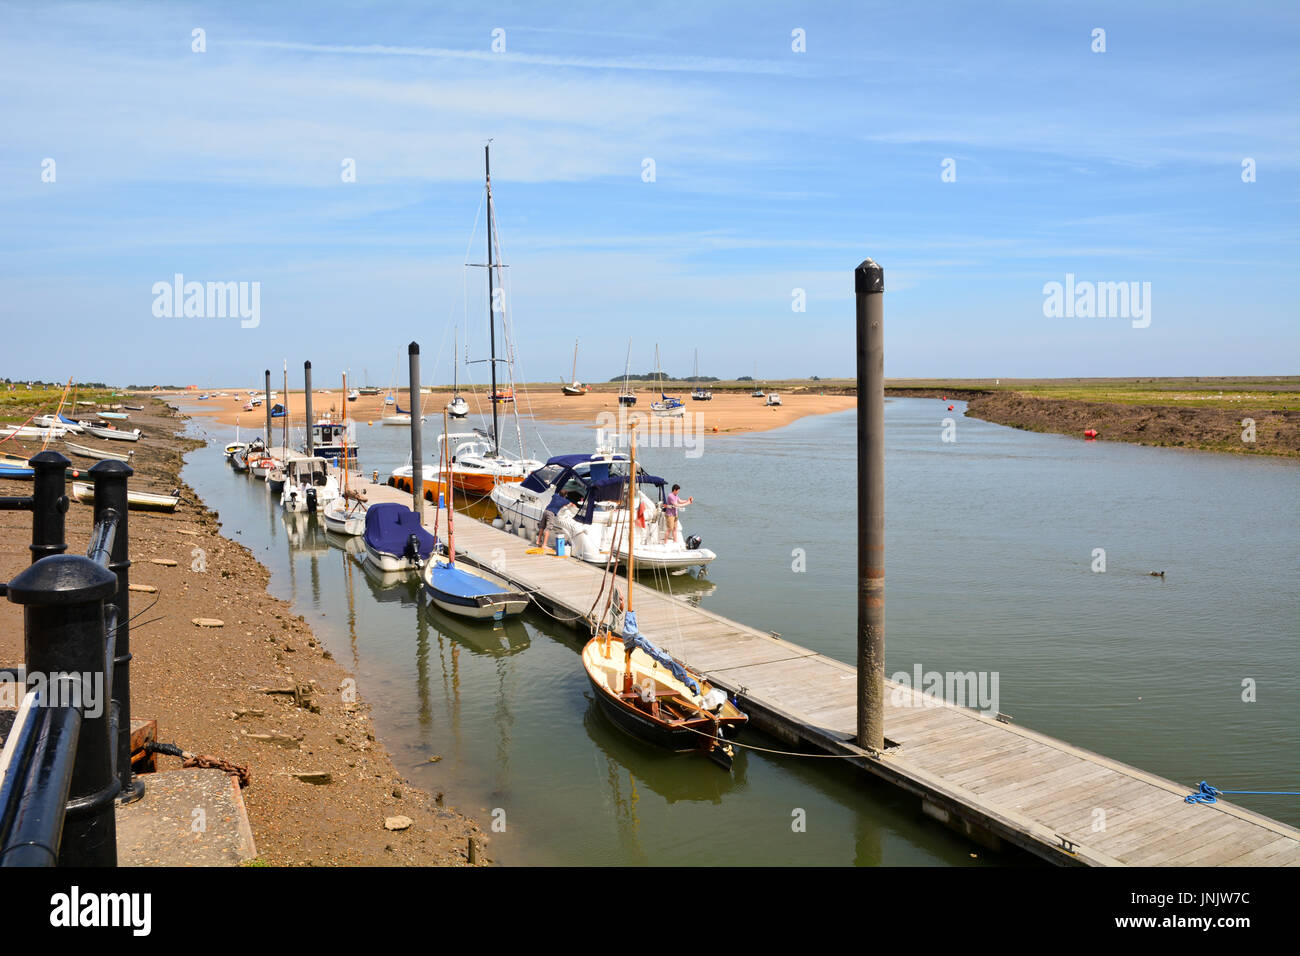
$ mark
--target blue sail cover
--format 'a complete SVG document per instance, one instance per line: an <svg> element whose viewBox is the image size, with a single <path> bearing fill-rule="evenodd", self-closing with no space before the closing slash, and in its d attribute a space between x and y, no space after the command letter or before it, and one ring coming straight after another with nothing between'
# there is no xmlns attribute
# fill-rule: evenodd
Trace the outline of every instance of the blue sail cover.
<svg viewBox="0 0 1300 956"><path fill-rule="evenodd" d="M629 652L635 648L639 648L653 659L662 665L697 696L701 694L698 685L685 668L667 653L652 643L637 630L635 611L628 611L625 615L623 637L625 651Z"/></svg>
<svg viewBox="0 0 1300 956"><path fill-rule="evenodd" d="M365 541L377 551L398 556L404 555L410 535L415 534L419 544L419 556L421 560L427 559L437 543L435 537L423 528L418 517L412 509L399 503L389 502L373 504L367 509L364 535Z"/></svg>

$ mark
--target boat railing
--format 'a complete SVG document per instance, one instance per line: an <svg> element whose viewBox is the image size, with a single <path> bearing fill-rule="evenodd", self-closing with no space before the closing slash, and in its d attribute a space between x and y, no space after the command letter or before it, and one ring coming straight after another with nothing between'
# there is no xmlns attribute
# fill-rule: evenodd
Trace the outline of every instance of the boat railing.
<svg viewBox="0 0 1300 956"><path fill-rule="evenodd" d="M0 866L116 866L115 806L118 799L138 799L144 789L131 770L129 663L129 542L128 479L134 472L125 462L105 459L89 470L95 489L93 524L86 556L66 554L65 515L68 509L65 470L71 463L58 452L44 451L29 460L34 473L32 495L0 498L0 510L32 512L32 564L0 587L0 595L23 607L25 659L23 668L0 668L0 682L27 686L0 758Z"/></svg>

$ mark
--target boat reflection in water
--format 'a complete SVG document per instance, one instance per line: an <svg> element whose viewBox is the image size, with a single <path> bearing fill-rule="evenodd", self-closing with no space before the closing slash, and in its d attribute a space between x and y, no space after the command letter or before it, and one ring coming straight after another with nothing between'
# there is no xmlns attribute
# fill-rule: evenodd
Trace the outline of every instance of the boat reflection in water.
<svg viewBox="0 0 1300 956"><path fill-rule="evenodd" d="M694 606L699 606L703 598L713 593L717 588L717 583L698 571L679 571L667 574L660 572L642 574L638 579L637 584L680 599Z"/></svg>
<svg viewBox="0 0 1300 956"><path fill-rule="evenodd" d="M459 617L445 612L430 602L425 605L425 614L430 625L452 641L475 654L493 657L508 657L527 649L531 640L527 629L519 618L507 618L495 623L489 620L477 621Z"/></svg>
<svg viewBox="0 0 1300 956"><path fill-rule="evenodd" d="M702 772L694 761L682 761L676 755L641 739L622 732L603 717L593 692L587 695L589 704L583 718L583 726L589 738L618 772L619 777L626 775L632 787L643 786L661 797L670 805L681 801L720 804L726 795L744 790L746 786L747 755L744 748L738 748L730 774ZM617 804L617 789L614 795Z"/></svg>

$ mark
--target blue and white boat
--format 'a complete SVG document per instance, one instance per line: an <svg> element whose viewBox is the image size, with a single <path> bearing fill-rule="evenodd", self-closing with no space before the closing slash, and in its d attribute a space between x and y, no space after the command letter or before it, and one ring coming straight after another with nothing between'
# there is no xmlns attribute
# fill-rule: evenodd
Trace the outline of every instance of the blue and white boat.
<svg viewBox="0 0 1300 956"><path fill-rule="evenodd" d="M412 509L397 502L373 503L367 509L363 537L366 559L384 572L418 570L425 564L436 549L436 538L423 528L420 519Z"/></svg>
<svg viewBox="0 0 1300 956"><path fill-rule="evenodd" d="M434 555L427 563L423 572L424 587L433 603L444 611L466 618L499 620L522 613L529 601L529 596L491 572L476 568L472 569L442 556Z"/></svg>

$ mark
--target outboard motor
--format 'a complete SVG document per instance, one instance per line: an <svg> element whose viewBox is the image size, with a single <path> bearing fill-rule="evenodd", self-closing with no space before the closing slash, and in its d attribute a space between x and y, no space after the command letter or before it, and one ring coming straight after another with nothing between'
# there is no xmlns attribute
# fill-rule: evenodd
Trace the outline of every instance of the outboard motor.
<svg viewBox="0 0 1300 956"><path fill-rule="evenodd" d="M317 492L315 487L308 487L305 492L306 505L309 513L315 513L317 510Z"/></svg>
<svg viewBox="0 0 1300 956"><path fill-rule="evenodd" d="M420 544L419 537L413 533L408 536L403 556L412 561L418 562L420 558Z"/></svg>
<svg viewBox="0 0 1300 956"><path fill-rule="evenodd" d="M689 550L694 550L699 549L702 543L702 537L699 535L690 535L686 541L686 548Z"/></svg>

